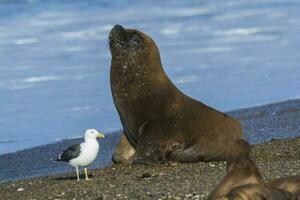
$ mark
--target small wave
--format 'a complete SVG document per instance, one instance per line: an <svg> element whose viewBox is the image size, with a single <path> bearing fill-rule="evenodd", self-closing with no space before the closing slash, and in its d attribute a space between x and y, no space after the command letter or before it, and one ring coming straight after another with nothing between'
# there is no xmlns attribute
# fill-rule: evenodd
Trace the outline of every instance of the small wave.
<svg viewBox="0 0 300 200"><path fill-rule="evenodd" d="M169 36L170 35L176 35L180 33L180 32L179 28L173 27L169 27L171 28L165 28L161 30L161 34Z"/></svg>
<svg viewBox="0 0 300 200"><path fill-rule="evenodd" d="M274 11L269 9L258 9L260 10L255 9L255 10L250 9L248 10L243 10L232 12L225 13L220 15L217 15L214 19L218 21L223 21L236 20L234 19L242 20L240 19L246 20L247 18L260 17L262 16L271 19L276 19L281 18L286 14L278 10Z"/></svg>
<svg viewBox="0 0 300 200"><path fill-rule="evenodd" d="M84 48L83 48L79 46L73 46L71 47L67 47L63 49L63 51L68 52L75 52L84 51Z"/></svg>
<svg viewBox="0 0 300 200"><path fill-rule="evenodd" d="M103 39L107 39L107 32L114 26L110 25L106 25L104 26L95 28L95 27L84 29L79 30L75 31L61 32L59 35L61 38L70 40L81 39L97 39L101 40Z"/></svg>
<svg viewBox="0 0 300 200"><path fill-rule="evenodd" d="M62 78L63 77L55 76L39 76L37 77L29 77L21 79L12 80L0 82L0 89L9 90L19 90L31 88L37 85L35 83L50 81L61 80Z"/></svg>
<svg viewBox="0 0 300 200"><path fill-rule="evenodd" d="M17 85L18 84L13 85L13 84L11 85L0 85L0 88L6 90L20 90L29 89L33 87L35 86L31 84L21 85L23 84Z"/></svg>
<svg viewBox="0 0 300 200"><path fill-rule="evenodd" d="M58 26L63 26L69 24L71 24L73 22L72 19L66 19L54 20L50 21L47 19L35 19L37 20L33 20L29 22L29 26L38 27L47 27L45 26L49 27Z"/></svg>
<svg viewBox="0 0 300 200"><path fill-rule="evenodd" d="M177 80L175 80L176 83L181 84L189 83L197 81L200 79L197 75L187 75L179 77Z"/></svg>
<svg viewBox="0 0 300 200"><path fill-rule="evenodd" d="M17 39L14 41L12 42L16 45L21 45L19 46L24 45L35 44L39 42L38 38L20 38L22 39Z"/></svg>
<svg viewBox="0 0 300 200"><path fill-rule="evenodd" d="M244 42L244 41L248 42L252 42L265 41L263 42L277 41L281 38L277 36L263 35L253 35L250 37L229 37L219 38L214 42L223 43L227 43L225 44L231 43L231 44L235 42Z"/></svg>
<svg viewBox="0 0 300 200"><path fill-rule="evenodd" d="M67 138L55 138L55 141L61 141L65 140L78 139L83 138L83 136L77 135L78 136L74 136Z"/></svg>
<svg viewBox="0 0 300 200"><path fill-rule="evenodd" d="M233 29L218 31L217 30L216 35L232 36L239 35L249 35L261 32L261 29L257 28L235 28L237 29Z"/></svg>
<svg viewBox="0 0 300 200"><path fill-rule="evenodd" d="M232 48L228 47L206 47L208 48L196 49L195 50L195 51L200 52L228 52L232 50Z"/></svg>
<svg viewBox="0 0 300 200"><path fill-rule="evenodd" d="M157 15L162 16L169 16L184 17L188 17L201 15L205 15L212 12L211 9L207 8L199 7L187 7L183 8L178 8L168 9L156 8L151 10L152 14L153 12Z"/></svg>
<svg viewBox="0 0 300 200"><path fill-rule="evenodd" d="M0 140L0 144L12 143L17 142L18 142L18 140L6 139L2 140Z"/></svg>
<svg viewBox="0 0 300 200"><path fill-rule="evenodd" d="M216 46L216 47L199 48L187 49L181 49L174 51L177 53L187 53L185 52L192 53L212 53L227 52L232 51L232 48L230 47L222 46L224 47L220 46L221 47Z"/></svg>
<svg viewBox="0 0 300 200"><path fill-rule="evenodd" d="M226 30L220 30L215 32L215 35L230 36L245 36L259 34L275 34L281 31L279 28L264 28L252 27L250 28L237 28Z"/></svg>
<svg viewBox="0 0 300 200"><path fill-rule="evenodd" d="M78 135L76 136L70 137L67 139L78 139L83 138L83 136Z"/></svg>
<svg viewBox="0 0 300 200"><path fill-rule="evenodd" d="M67 112L76 112L81 111L90 110L93 108L89 106L83 106L81 107L75 107L63 109L60 111Z"/></svg>
<svg viewBox="0 0 300 200"><path fill-rule="evenodd" d="M22 80L22 82L28 83L43 82L48 81L59 80L63 78L56 76L41 76L39 77L29 77Z"/></svg>

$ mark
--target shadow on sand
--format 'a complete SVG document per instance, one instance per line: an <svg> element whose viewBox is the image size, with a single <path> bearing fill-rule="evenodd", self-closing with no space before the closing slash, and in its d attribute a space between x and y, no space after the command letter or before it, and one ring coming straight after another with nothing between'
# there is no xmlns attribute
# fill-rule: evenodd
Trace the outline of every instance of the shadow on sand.
<svg viewBox="0 0 300 200"><path fill-rule="evenodd" d="M77 180L77 178L75 174L74 176L70 176L58 177L53 177L52 180ZM80 180L85 180L85 175L84 174L80 174ZM93 178L94 176L94 174L88 174L88 175L89 178Z"/></svg>

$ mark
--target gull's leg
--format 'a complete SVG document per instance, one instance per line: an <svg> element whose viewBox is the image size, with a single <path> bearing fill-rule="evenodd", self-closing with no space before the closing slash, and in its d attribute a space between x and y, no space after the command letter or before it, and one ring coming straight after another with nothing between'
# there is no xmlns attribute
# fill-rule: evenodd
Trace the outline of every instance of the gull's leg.
<svg viewBox="0 0 300 200"><path fill-rule="evenodd" d="M86 181L90 180L88 177L87 168L84 168L85 173L85 177Z"/></svg>
<svg viewBox="0 0 300 200"><path fill-rule="evenodd" d="M76 168L77 180L78 182L80 180L79 175L79 170L77 166Z"/></svg>

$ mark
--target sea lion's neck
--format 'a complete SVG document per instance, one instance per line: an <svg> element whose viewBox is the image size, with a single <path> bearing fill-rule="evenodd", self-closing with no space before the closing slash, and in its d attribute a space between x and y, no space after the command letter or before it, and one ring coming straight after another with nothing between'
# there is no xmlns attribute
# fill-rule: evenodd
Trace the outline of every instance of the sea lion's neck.
<svg viewBox="0 0 300 200"><path fill-rule="evenodd" d="M227 163L227 171L225 176L217 186L211 193L209 199L215 199L216 197L220 197L224 196L232 189L236 187L251 184L256 184L263 185L264 182L258 168L255 163L250 157L250 144L246 141L242 139L238 139L229 149L228 155L226 159Z"/></svg>
<svg viewBox="0 0 300 200"><path fill-rule="evenodd" d="M170 84L170 81L164 71L161 65L160 60L150 61L148 63L147 59L141 59L137 60L128 58L125 59L121 56L112 57L111 76L112 80L118 88L122 88L125 92L129 92L133 90L140 93L139 96L141 96L141 92L151 92L151 91L155 85L160 86L156 88L161 88L166 86ZM130 87L134 86L135 88Z"/></svg>
<svg viewBox="0 0 300 200"><path fill-rule="evenodd" d="M246 157L228 161L227 162L227 173L226 175L218 185L211 193L209 199L211 200L216 198L225 196L228 192L234 188L241 186L251 184L256 184L261 185L265 184L260 173L256 165L250 158L251 157Z"/></svg>
<svg viewBox="0 0 300 200"><path fill-rule="evenodd" d="M246 141L242 139L238 139L232 147L229 153L229 155L227 159L227 174L223 180L223 185L228 185L228 187L231 187L239 185L254 184L262 184L264 183L262 177L256 164L250 157L250 144Z"/></svg>
<svg viewBox="0 0 300 200"><path fill-rule="evenodd" d="M170 104L167 102L174 98L172 97L177 94L177 90L172 84L163 70L160 60L152 60L152 62L147 62L147 58L143 62L140 60L125 59L114 57L112 58L111 75L111 87L113 99L120 115L122 116L126 114L126 122L129 129L139 128L145 120L151 118L157 111L158 113L157 107L163 108ZM143 117L135 118L136 113L143 113ZM143 106L135 106L137 105L145 105Z"/></svg>
<svg viewBox="0 0 300 200"><path fill-rule="evenodd" d="M255 161L252 161L250 157L243 157L245 158L240 158L236 160L231 161L227 161L227 166L228 174L233 173L235 174L235 176L243 177L252 176L256 177L258 179L262 179L262 177L260 173L258 168L254 162Z"/></svg>

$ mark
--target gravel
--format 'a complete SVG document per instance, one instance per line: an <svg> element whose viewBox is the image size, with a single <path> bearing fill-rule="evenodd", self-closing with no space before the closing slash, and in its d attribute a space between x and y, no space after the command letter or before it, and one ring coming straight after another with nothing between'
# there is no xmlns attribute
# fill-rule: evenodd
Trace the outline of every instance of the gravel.
<svg viewBox="0 0 300 200"><path fill-rule="evenodd" d="M170 163L166 165L156 165L148 166L138 165L132 166L116 165L100 169L90 170L91 181L85 181L83 175L81 181L77 182L75 172L15 181L8 182L0 184L0 190L1 198L6 199L205 199L209 193L216 185L225 174L226 167L225 162L213 162L209 163L184 164L178 163ZM291 139L275 140L253 146L252 157L257 163L266 181L275 178L300 174L300 137Z"/></svg>

